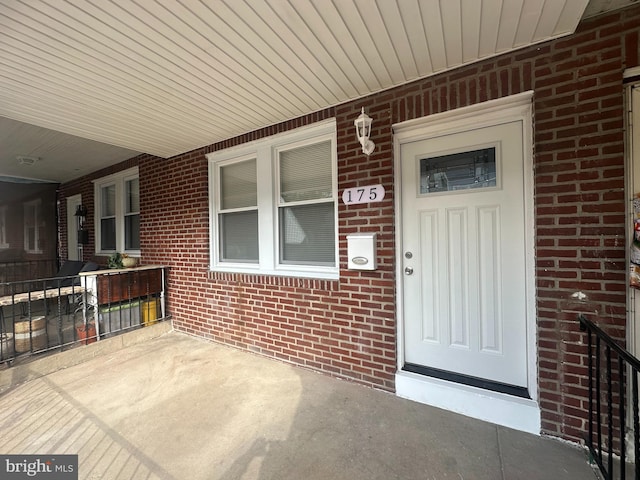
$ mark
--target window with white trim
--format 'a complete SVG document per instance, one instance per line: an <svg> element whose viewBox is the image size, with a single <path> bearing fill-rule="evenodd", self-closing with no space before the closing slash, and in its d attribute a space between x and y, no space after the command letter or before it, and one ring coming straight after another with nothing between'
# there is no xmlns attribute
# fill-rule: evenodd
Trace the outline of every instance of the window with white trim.
<svg viewBox="0 0 640 480"><path fill-rule="evenodd" d="M140 202L138 168L134 168L102 178L94 182L96 245L96 253L108 254L115 252L125 252L130 254L139 255L140 251L140 225L139 208Z"/></svg>
<svg viewBox="0 0 640 480"><path fill-rule="evenodd" d="M41 239L42 241L42 213L41 200L37 199L29 202L24 203L24 250L28 253L37 254L42 252Z"/></svg>
<svg viewBox="0 0 640 480"><path fill-rule="evenodd" d="M124 215L125 251L140 250L140 218L139 211L140 207L139 180L137 177L124 180L124 186L125 202Z"/></svg>
<svg viewBox="0 0 640 480"><path fill-rule="evenodd" d="M256 163L256 158L238 160L237 161L219 166L219 199L218 220L219 242L220 246L219 257L221 262L257 263L259 261L258 230L257 182Z"/></svg>
<svg viewBox="0 0 640 480"><path fill-rule="evenodd" d="M209 154L210 195L211 269L215 271L246 272L321 278L337 278L339 274L337 256L337 211L336 138L335 120L331 120L234 148Z"/></svg>

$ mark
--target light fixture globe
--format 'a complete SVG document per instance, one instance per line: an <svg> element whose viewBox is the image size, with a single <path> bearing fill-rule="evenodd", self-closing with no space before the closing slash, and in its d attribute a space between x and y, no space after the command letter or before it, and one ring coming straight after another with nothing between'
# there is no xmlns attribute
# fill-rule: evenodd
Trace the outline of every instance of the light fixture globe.
<svg viewBox="0 0 640 480"><path fill-rule="evenodd" d="M362 147L363 154L370 155L374 151L375 147L374 142L369 139L371 132L371 128L372 120L369 116L365 114L363 106L361 113L358 117L354 122L354 125L356 129L356 133L358 140Z"/></svg>

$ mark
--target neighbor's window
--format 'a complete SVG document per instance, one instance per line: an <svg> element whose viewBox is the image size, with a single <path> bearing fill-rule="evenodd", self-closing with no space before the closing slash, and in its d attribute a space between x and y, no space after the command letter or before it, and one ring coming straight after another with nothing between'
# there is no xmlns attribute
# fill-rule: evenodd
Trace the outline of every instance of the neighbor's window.
<svg viewBox="0 0 640 480"><path fill-rule="evenodd" d="M5 249L9 248L7 237L7 217L8 207L5 205L0 206L0 249Z"/></svg>
<svg viewBox="0 0 640 480"><path fill-rule="evenodd" d="M116 250L116 184L111 184L101 187L100 204L101 209L100 222L100 230L101 250Z"/></svg>
<svg viewBox="0 0 640 480"><path fill-rule="evenodd" d="M124 226L125 238L125 250L140 250L140 245L139 237L140 235L140 222L139 213L140 207L139 182L138 178L125 180L125 222Z"/></svg>
<svg viewBox="0 0 640 480"><path fill-rule="evenodd" d="M41 216L41 200L35 200L24 204L24 248L27 253L42 253L41 238L42 219Z"/></svg>
<svg viewBox="0 0 640 480"><path fill-rule="evenodd" d="M336 226L337 206L335 121L330 121L253 143L243 148L209 154L210 174L211 222L211 253L213 270L268 273L272 274L337 278L337 231Z"/></svg>
<svg viewBox="0 0 640 480"><path fill-rule="evenodd" d="M140 202L138 172L137 167L95 181L96 229L96 253L126 252L138 255L140 247Z"/></svg>

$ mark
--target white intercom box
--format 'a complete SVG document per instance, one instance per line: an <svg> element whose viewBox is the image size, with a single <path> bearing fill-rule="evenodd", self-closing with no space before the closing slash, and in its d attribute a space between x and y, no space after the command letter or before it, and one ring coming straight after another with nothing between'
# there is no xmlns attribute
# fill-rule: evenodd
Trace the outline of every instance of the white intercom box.
<svg viewBox="0 0 640 480"><path fill-rule="evenodd" d="M377 269L376 246L377 233L359 233L347 235L348 261L348 269L353 270L373 270Z"/></svg>

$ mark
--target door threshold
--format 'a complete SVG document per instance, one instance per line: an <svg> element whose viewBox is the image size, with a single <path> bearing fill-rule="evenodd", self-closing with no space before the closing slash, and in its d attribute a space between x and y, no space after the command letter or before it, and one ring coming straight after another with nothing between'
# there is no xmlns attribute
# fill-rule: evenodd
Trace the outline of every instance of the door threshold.
<svg viewBox="0 0 640 480"><path fill-rule="evenodd" d="M517 430L540 435L541 425L539 404L534 400L515 396L436 378L422 375L404 370L399 370L395 377L396 395L414 401Z"/></svg>
<svg viewBox="0 0 640 480"><path fill-rule="evenodd" d="M528 399L532 398L531 397L527 388L519 386L494 381L452 372L430 367L408 363L406 363L402 370L455 383L476 387L484 390L488 390Z"/></svg>

